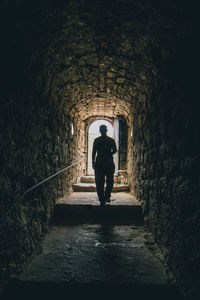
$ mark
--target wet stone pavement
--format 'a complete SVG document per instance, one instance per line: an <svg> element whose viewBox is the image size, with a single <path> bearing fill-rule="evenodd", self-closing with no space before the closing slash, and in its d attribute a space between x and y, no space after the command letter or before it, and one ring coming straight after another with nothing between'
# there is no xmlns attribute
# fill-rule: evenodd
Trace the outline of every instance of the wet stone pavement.
<svg viewBox="0 0 200 300"><path fill-rule="evenodd" d="M54 222L42 243L42 250L40 254L35 255L19 277L11 281L6 290L3 299L83 299L131 299L136 300L151 299L174 300L182 299L164 262L162 256L151 235L141 220L142 212L139 203L128 193L113 194L111 204L101 209L94 193L74 193L68 198L59 199L55 212Z"/></svg>
<svg viewBox="0 0 200 300"><path fill-rule="evenodd" d="M143 229L132 226L115 226L93 225L86 224L77 226L54 226L45 240L43 244L43 253L35 258L19 278L23 281L64 282L92 283L139 284L137 283L148 284L165 284L167 281L166 271L162 263L148 248Z"/></svg>
<svg viewBox="0 0 200 300"><path fill-rule="evenodd" d="M42 246L43 250L41 254L34 257L32 261L25 269L21 275L17 283L12 285L12 292L15 296L18 295L21 299L33 297L33 299L57 299L57 296L67 299L80 299L85 296L88 299L147 299L170 299L179 299L178 292L169 279L167 270L162 260L162 256L154 243L150 234L145 231L143 227L133 226L99 225L83 224L74 226L52 226L51 230L44 240Z"/></svg>

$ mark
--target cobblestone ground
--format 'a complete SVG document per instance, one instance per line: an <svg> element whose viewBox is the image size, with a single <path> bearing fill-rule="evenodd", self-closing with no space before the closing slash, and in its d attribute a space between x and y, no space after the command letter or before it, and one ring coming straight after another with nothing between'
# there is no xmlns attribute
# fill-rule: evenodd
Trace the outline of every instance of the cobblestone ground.
<svg viewBox="0 0 200 300"><path fill-rule="evenodd" d="M21 299L55 299L59 298L68 299L137 299L181 299L170 274L167 269L160 252L154 241L152 236L142 222L134 223L134 219L141 218L142 212L141 207L134 197L127 193L112 193L111 203L104 208L100 208L96 193L72 193L70 197L60 199L57 204L56 217L53 224L41 245L42 250L40 254L36 255L29 264L25 267L23 272L17 280L11 282L5 294L5 299L12 299L17 296ZM78 223L68 223L68 219L75 220L80 220L82 215L88 217L81 220L85 221ZM132 223L126 224L128 216ZM99 217L99 223L93 223ZM65 221L60 222L61 218Z"/></svg>
<svg viewBox="0 0 200 300"><path fill-rule="evenodd" d="M70 299L81 299L83 296L89 299L127 299L152 299L169 299L179 299L176 289L173 286L166 267L163 262L162 257L152 238L150 233L140 226L93 225L89 224L83 224L74 226L52 226L51 230L42 243L42 253L34 257L31 263L26 267L21 275L17 284L12 290L22 298L31 296L43 299L65 296Z"/></svg>
<svg viewBox="0 0 200 300"><path fill-rule="evenodd" d="M145 237L145 231L141 228L137 228L133 226L115 226L93 225L86 224L77 226L53 226L49 234L44 241L43 246L43 252L34 258L30 265L25 269L20 279L23 281L33 281L46 282L50 281L57 282L71 282L73 281L81 283L119 283L136 284L140 283L145 284L166 284L168 280L166 274L166 270L159 258L148 248L148 241Z"/></svg>

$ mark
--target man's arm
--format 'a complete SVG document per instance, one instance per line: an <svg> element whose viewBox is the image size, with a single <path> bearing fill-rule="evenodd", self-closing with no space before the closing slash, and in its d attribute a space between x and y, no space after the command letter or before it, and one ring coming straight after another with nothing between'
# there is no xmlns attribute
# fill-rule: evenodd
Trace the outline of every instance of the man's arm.
<svg viewBox="0 0 200 300"><path fill-rule="evenodd" d="M113 140L112 150L112 154L115 154L117 151L115 140Z"/></svg>
<svg viewBox="0 0 200 300"><path fill-rule="evenodd" d="M92 154L92 167L94 170L94 165L96 153L97 149L96 151L96 140L94 140Z"/></svg>

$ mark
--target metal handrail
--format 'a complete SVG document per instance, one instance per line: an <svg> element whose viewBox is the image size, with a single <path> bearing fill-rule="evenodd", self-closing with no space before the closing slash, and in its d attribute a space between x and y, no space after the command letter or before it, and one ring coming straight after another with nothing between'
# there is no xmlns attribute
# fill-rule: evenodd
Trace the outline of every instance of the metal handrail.
<svg viewBox="0 0 200 300"><path fill-rule="evenodd" d="M127 170L118 170L114 173L127 173Z"/></svg>
<svg viewBox="0 0 200 300"><path fill-rule="evenodd" d="M19 203L28 193L44 183L54 177L68 169L75 165L84 160L84 158L83 158L79 160L78 161L73 163L69 166L65 167L65 168L55 173L47 178L36 184L27 190L22 194L20 198L17 199L13 205L12 205L1 219L0 225L1 224L2 224L9 215L11 212Z"/></svg>

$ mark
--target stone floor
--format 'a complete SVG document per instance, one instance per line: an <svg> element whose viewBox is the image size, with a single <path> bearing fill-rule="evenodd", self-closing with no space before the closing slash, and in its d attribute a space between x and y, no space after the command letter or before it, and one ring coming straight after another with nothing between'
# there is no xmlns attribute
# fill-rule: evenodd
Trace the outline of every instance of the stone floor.
<svg viewBox="0 0 200 300"><path fill-rule="evenodd" d="M80 182L82 183L77 183L72 185L73 191L76 192L96 192L96 187L95 183L84 183ZM113 188L113 192L115 193L118 192L128 192L129 190L129 186L124 184L114 184Z"/></svg>
<svg viewBox="0 0 200 300"><path fill-rule="evenodd" d="M99 203L98 198L96 192L72 192L70 196L61 198L57 201L57 204L84 205L95 205L99 206ZM121 192L117 193L113 193L111 196L111 205L134 205L139 205L139 203L134 196L129 193L125 192Z"/></svg>
<svg viewBox="0 0 200 300"><path fill-rule="evenodd" d="M39 286L39 293L44 296L44 288L52 289L52 293L55 292L55 285L59 296L60 291L67 293L70 298L79 299L86 293L87 298L92 298L91 290L95 293L105 291L104 299L108 299L106 295L111 293L115 299L144 299L148 296L148 299L165 299L166 295L172 299L179 299L177 292L171 284L166 267L162 260L162 256L153 241L150 234L142 227L136 226L114 226L83 224L76 226L53 226L44 240L42 244L42 253L34 257L30 264L26 266L19 279L18 286L23 284L28 287L26 293L30 292L29 296L35 292L38 299L36 291ZM79 288L82 291L80 296L78 292ZM12 290L18 292L15 286ZM123 294L118 298L118 293ZM97 295L94 297L99 299ZM49 297L42 299L49 299Z"/></svg>
<svg viewBox="0 0 200 300"><path fill-rule="evenodd" d="M63 282L70 283L72 282L92 284L90 283L119 284L123 283L130 284L165 284L169 281L166 273L166 269L159 257L159 253L154 253L149 249L147 240L144 229L140 227L130 226L111 226L85 224L76 226L53 226L42 244L43 252L34 258L21 275L20 280L24 281L49 282Z"/></svg>
<svg viewBox="0 0 200 300"><path fill-rule="evenodd" d="M92 223L90 218L85 222L71 224L65 224L59 223L59 219L62 214L57 210L56 212L57 216L48 233L42 242L42 249L41 253L35 256L32 260L24 269L21 275L16 279L10 282L6 290L2 299L13 299L17 298L22 299L83 299L125 299L142 300L146 299L163 300L180 300L182 299L163 261L162 256L151 235L145 226L137 225L123 225L123 219L130 213L130 219L137 218L137 214L141 214L140 206L134 197L126 193L121 193L113 194L111 199L112 203L104 208L100 207L97 198L96 193L74 193L68 198L63 198L58 201L57 206L64 215L68 211L72 219L77 218L77 208L81 207L81 214L78 215L79 220L82 213L84 215L88 213L85 208L90 207L89 212L95 217ZM94 221L99 212L104 216L109 212L108 216L112 219L115 215L115 222L105 222L105 218L101 218L101 222L95 224ZM124 207L128 209L122 214L117 213ZM67 210L72 207L71 211ZM133 213L135 210L135 218Z"/></svg>

